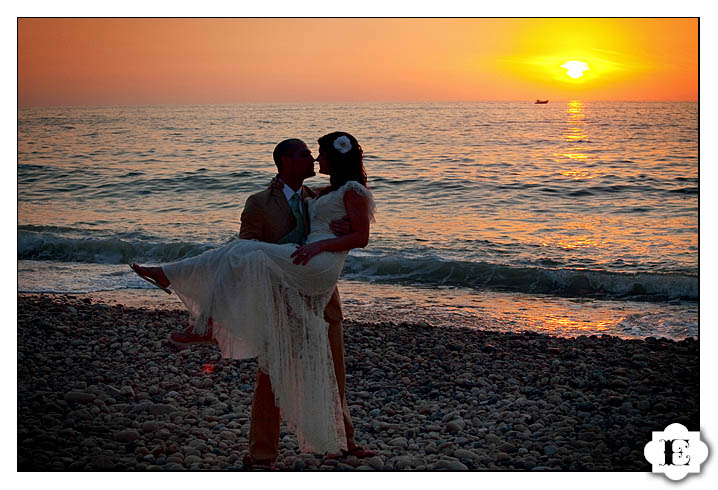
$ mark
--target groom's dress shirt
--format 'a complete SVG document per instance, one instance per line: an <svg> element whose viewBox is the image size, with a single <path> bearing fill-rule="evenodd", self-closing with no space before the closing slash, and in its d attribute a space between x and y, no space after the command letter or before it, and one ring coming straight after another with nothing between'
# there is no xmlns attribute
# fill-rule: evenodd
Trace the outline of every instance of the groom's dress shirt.
<svg viewBox="0 0 718 490"><path fill-rule="evenodd" d="M288 203L290 202L295 193L293 189L286 184L284 184L283 192L286 198ZM301 203L303 197L302 192L302 188L300 188L296 193L296 195L297 193ZM303 217L304 215L303 205L298 208L300 209L300 213L301 213Z"/></svg>
<svg viewBox="0 0 718 490"><path fill-rule="evenodd" d="M302 187L296 192L284 183L283 193L286 198L295 222L295 228L277 242L281 244L286 243L295 243L300 245L304 245L309 232L307 220L305 219L304 204L302 197Z"/></svg>

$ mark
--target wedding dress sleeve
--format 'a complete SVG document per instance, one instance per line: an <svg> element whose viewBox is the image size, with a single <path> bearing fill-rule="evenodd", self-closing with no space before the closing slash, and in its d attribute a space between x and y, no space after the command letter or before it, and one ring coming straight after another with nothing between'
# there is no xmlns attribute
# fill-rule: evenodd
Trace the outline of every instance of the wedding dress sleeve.
<svg viewBox="0 0 718 490"><path fill-rule="evenodd" d="M369 206L369 218L371 223L376 223L375 217L376 207L371 191L359 183L355 181L349 181L341 188L342 196L342 200L344 193L348 190L352 190L361 196L367 199Z"/></svg>

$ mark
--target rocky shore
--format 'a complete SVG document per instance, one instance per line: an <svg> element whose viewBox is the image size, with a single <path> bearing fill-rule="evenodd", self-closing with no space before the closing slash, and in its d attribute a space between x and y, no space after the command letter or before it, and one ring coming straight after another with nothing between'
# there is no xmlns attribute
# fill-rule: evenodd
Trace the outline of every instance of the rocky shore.
<svg viewBox="0 0 718 490"><path fill-rule="evenodd" d="M367 324L348 320L345 324L348 399L359 442L378 454L370 458L326 458L321 455L299 453L296 438L282 425L278 470L526 470L651 471L642 451L652 434L675 422L699 431L699 342L692 339L676 342L663 339L623 340L609 336L568 339L529 333L519 334L391 323ZM109 470L241 470L248 439L249 417L256 362L221 360L217 346L197 346L179 351L165 341L169 333L187 325L187 314L180 310L153 310L98 303L87 297L18 295L17 350L18 402L18 471Z"/></svg>

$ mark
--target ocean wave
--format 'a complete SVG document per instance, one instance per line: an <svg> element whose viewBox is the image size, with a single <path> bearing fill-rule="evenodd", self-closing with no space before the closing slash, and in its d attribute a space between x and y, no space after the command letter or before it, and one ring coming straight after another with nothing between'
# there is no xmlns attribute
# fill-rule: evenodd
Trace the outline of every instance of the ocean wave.
<svg viewBox="0 0 718 490"><path fill-rule="evenodd" d="M630 299L648 301L667 301L674 300L697 301L699 293L698 278L676 274L632 273L528 267L480 262L452 261L435 258L409 259L394 255L381 257L358 257L349 255L342 275L348 279L370 280L376 282L469 288L481 290L485 289L533 294L544 294L574 297L590 297L600 299Z"/></svg>
<svg viewBox="0 0 718 490"><path fill-rule="evenodd" d="M97 237L85 238L76 238L45 232L18 231L18 260L38 260L68 262L79 262L109 264L119 264L135 261L170 262L199 254L219 244L201 244L182 242L163 243L159 242L130 240L119 238L101 238Z"/></svg>
<svg viewBox="0 0 718 490"><path fill-rule="evenodd" d="M697 277L676 274L634 273L563 269L559 263L549 263L545 268L443 259L438 257L419 258L403 256L400 250L378 256L374 253L362 251L348 255L342 276L347 279L403 285L421 285L433 287L455 287L475 289L605 299L629 298L642 301L698 300L699 288ZM128 234L110 238L96 237L80 238L43 231L31 231L24 229L18 231L18 259L78 263L120 264L132 261L148 263L165 263L193 256L220 245L220 243L158 242Z"/></svg>

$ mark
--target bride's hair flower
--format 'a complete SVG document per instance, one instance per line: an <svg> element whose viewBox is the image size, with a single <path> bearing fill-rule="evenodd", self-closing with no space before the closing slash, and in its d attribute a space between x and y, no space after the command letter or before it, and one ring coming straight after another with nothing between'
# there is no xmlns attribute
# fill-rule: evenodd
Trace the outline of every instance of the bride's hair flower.
<svg viewBox="0 0 718 490"><path fill-rule="evenodd" d="M343 154L351 150L352 146L350 141L348 137L343 135L337 138L336 138L333 144L334 148Z"/></svg>

